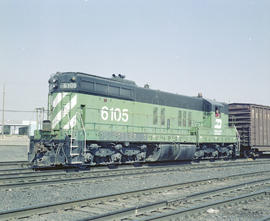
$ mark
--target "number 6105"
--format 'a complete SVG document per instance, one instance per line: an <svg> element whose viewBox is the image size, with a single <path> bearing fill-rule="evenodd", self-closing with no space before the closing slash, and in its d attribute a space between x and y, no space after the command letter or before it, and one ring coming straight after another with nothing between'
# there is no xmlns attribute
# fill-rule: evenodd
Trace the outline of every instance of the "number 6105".
<svg viewBox="0 0 270 221"><path fill-rule="evenodd" d="M101 110L101 118L104 120L108 120L110 118L111 121L115 121L120 122L120 121L127 122L128 120L128 109L122 109L122 110L119 108L110 108L110 110L107 106L103 106Z"/></svg>

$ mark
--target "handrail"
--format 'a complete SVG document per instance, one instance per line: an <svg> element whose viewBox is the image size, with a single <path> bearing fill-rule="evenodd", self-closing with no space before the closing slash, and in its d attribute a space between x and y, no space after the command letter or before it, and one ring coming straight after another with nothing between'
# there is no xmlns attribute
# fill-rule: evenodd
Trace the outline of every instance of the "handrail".
<svg viewBox="0 0 270 221"><path fill-rule="evenodd" d="M84 126L82 117L80 113L76 112L76 116L79 115L80 119L84 134L85 138L84 136L84 155L86 152L86 133L85 126Z"/></svg>

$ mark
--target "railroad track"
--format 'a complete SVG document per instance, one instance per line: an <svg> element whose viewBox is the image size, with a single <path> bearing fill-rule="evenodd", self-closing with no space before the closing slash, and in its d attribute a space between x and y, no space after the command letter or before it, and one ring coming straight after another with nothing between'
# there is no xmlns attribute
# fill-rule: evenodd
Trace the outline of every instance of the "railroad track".
<svg viewBox="0 0 270 221"><path fill-rule="evenodd" d="M47 219L58 219L60 214L70 216L76 214L76 220L80 219L85 220L174 220L175 217L184 217L184 220L187 220L189 216L195 216L198 212L207 210L207 208L213 208L231 203L240 203L244 200L254 199L261 200L269 200L270 184L269 171L266 172L241 174L219 178L205 179L189 182L165 186L151 188L122 193L71 201L57 203L25 208L3 212L0 213L0 219L23 218L35 220L39 216L46 214L45 216L52 215ZM198 187L201 191L204 187L205 191L199 192L198 193ZM186 189L189 193L184 193ZM227 182L226 186L223 182ZM235 183L236 179L239 182Z"/></svg>
<svg viewBox="0 0 270 221"><path fill-rule="evenodd" d="M268 159L260 159L255 161L251 160L224 161L217 161L211 162L207 161L203 161L199 163L193 162L175 163L171 164L166 162L165 163L161 162L162 163L150 163L140 164L139 166L142 167L162 167L166 166L167 167L172 166L170 167L182 165L180 166L186 166L190 167L192 164L192 168L196 169L197 166L198 170L206 165L214 167L217 165L220 167L224 166L225 167L235 166L239 166L247 164L270 164L270 160ZM17 173L24 174L24 172L33 172L33 174L36 170L37 172L42 171L59 171L63 170L64 171L78 171L81 169L75 168L50 168L39 170L38 170L31 168L31 166L28 161L8 161L6 162L0 162L0 177L4 174L9 174L13 173L15 174ZM116 165L112 168L118 168L132 169L137 166L138 167L138 165L133 166L135 165L126 164L128 165L122 164L124 165ZM90 167L86 169L91 170L92 170L108 168L108 166L99 166L97 167Z"/></svg>
<svg viewBox="0 0 270 221"><path fill-rule="evenodd" d="M14 169L14 168L12 169L0 169L0 177L3 176L10 176L21 175L34 173L33 169L29 168L18 168Z"/></svg>
<svg viewBox="0 0 270 221"><path fill-rule="evenodd" d="M19 165L24 164L28 164L28 161L6 161L4 162L0 162L0 166L4 166L15 165L21 164Z"/></svg>
<svg viewBox="0 0 270 221"><path fill-rule="evenodd" d="M0 168L2 168L1 171L4 168L28 168L30 166L28 161L7 161L5 162L0 162Z"/></svg>
<svg viewBox="0 0 270 221"><path fill-rule="evenodd" d="M248 161L244 162L229 162L204 164L200 164L165 166L157 166L151 167L151 166L135 168L137 167L129 167L125 166L118 169L112 170L102 168L98 168L88 171L73 172L69 172L69 173L64 170L38 171L38 172L33 171L29 171L26 169L17 169L13 171L11 170L9 174L6 174L7 171L0 173L0 189L8 188L26 187L30 187L42 185L67 183L87 181L103 180L117 178L125 176L125 177L132 176L144 176L148 174L158 174L167 173L196 170L211 169L211 170L216 169L232 167L239 167L243 166L250 165L270 164L270 161Z"/></svg>
<svg viewBox="0 0 270 221"><path fill-rule="evenodd" d="M121 211L109 214L105 214L101 216L85 218L79 221L94 220L108 220L106 219L123 220L119 217L119 213L124 213L128 217L124 220L133 220L133 218L139 221L160 220L158 221L165 220L163 221L172 220L170 221L177 220L190 220L191 218L196 219L196 214L198 217L203 213L207 213L208 209L214 211L215 208L222 209L220 208L225 208L228 206L239 206L239 204L245 204L253 201L264 200L270 200L270 189L268 189L255 192L250 194L246 194L236 197L232 197L224 200L220 200L210 203L206 203L202 205L198 205L187 209L179 208L174 204L184 199L179 199L172 202L170 201L166 201L150 205L146 205L136 208L132 208L128 210ZM144 216L146 218L136 218ZM162 215L162 209L165 212ZM158 213L154 216L153 213ZM267 219L268 216L262 219ZM167 211L172 210L169 212Z"/></svg>

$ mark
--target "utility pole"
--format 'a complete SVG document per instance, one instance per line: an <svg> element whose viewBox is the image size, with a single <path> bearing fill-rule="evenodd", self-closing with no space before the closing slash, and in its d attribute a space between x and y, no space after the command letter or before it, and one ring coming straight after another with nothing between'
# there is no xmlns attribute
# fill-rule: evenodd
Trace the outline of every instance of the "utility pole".
<svg viewBox="0 0 270 221"><path fill-rule="evenodd" d="M44 107L40 108L37 108L35 109L36 113L36 124L37 130L41 130L42 128L42 123L44 119L44 111L45 111Z"/></svg>
<svg viewBox="0 0 270 221"><path fill-rule="evenodd" d="M3 84L3 99L2 114L2 139L4 139L4 118L5 104L5 84Z"/></svg>

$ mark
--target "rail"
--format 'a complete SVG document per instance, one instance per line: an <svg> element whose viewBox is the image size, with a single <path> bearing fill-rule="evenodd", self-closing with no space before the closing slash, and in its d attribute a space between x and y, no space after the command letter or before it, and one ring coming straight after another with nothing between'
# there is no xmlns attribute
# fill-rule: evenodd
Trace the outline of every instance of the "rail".
<svg viewBox="0 0 270 221"><path fill-rule="evenodd" d="M250 189L257 185L267 183L268 187L270 184L270 178L248 182L244 182L239 184L197 193L181 198L160 201L152 203L148 203L143 205L115 211L98 216L87 217L85 220L103 220L115 218L116 217L144 213L145 210L155 210L163 206L171 208L171 212L152 216L148 216L146 219L142 218L141 220L161 220L162 217L165 220L176 215L188 213L211 207L220 205L226 203L245 199L249 197L253 197L264 196L269 194L270 189L268 188L265 190L232 198L227 199L225 200L198 206L194 206L190 208L177 210L177 205L182 202L186 202L190 200L196 201L196 199L204 197L206 200L210 194L215 195L223 194L221 193L226 192L231 193L232 190L238 193L241 187L244 191L249 185ZM242 175L236 175L232 176L229 176L217 178L200 180L189 182L170 185L138 190L127 192L83 199L36 206L2 212L0 212L0 219L18 218L47 213L51 213L57 210L64 210L68 209L71 210L74 208L90 206L92 209L91 205L98 205L102 202L116 202L122 199L124 200L129 199L133 201L137 197L142 197L147 198L147 196L151 197L154 193L162 193L168 191L178 191L185 188L202 184L206 185L215 180L222 182L227 179L239 179ZM249 178L253 177L250 173ZM168 212L168 208L164 210ZM257 176L262 175L257 173ZM138 220L137 216L136 220Z"/></svg>

